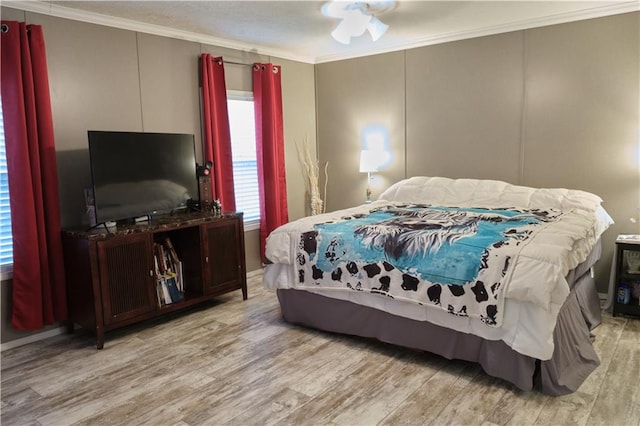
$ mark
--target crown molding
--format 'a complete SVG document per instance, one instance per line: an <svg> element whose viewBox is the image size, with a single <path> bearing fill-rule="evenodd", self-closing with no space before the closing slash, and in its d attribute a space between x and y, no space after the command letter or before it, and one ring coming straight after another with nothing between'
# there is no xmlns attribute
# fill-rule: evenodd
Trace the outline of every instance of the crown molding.
<svg viewBox="0 0 640 426"><path fill-rule="evenodd" d="M541 27L609 16L619 14L640 11L640 0L600 6L575 12L570 12L471 30L455 32L436 36L417 39L407 42L382 45L376 47L352 51L343 54L323 55L316 57L297 55L287 51L210 36L122 18L118 18L39 1L17 0L4 0L1 6L52 16L128 30L179 39L243 51L260 55L271 56L294 61L312 64L324 63L404 50L449 42Z"/></svg>
<svg viewBox="0 0 640 426"><path fill-rule="evenodd" d="M117 28L127 30L189 41L247 52L260 55L269 56L295 61L313 64L315 58L291 54L284 50L270 48L253 44L245 43L233 40L215 37L152 24L85 11L39 1L19 0L6 0L2 2L2 6L50 16Z"/></svg>

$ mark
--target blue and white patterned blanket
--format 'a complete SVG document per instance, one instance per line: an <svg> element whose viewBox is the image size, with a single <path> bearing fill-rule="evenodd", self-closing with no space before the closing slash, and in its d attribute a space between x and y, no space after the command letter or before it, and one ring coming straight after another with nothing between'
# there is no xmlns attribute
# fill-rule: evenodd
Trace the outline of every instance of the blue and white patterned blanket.
<svg viewBox="0 0 640 426"><path fill-rule="evenodd" d="M369 212L314 225L313 230L301 234L296 253L298 287L326 288L370 292L419 304L439 307L455 315L479 318L487 325L494 327L501 325L505 286L512 270L511 266L525 242L547 223L555 221L563 214L557 210L520 209L456 208L414 204L399 205L395 204L374 209Z"/></svg>

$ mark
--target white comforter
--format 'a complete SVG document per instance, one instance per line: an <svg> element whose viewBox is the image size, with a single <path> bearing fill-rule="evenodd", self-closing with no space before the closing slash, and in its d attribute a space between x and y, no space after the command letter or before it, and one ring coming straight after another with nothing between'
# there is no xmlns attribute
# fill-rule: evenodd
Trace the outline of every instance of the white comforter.
<svg viewBox="0 0 640 426"><path fill-rule="evenodd" d="M485 180L414 177L395 184L386 191L373 203L331 213L303 218L276 229L267 240L266 256L273 264L266 267L263 283L267 289L296 288L295 254L301 233L307 231L316 223L364 212L392 201L430 204L438 206L499 208L509 207L533 209L556 209L565 212L562 220L550 224L529 240L516 259L513 272L505 290L505 305L502 327L491 328L472 318L454 316L433 307L412 304L373 294L324 289L312 290L317 293L384 310L394 314L439 325L493 340L501 340L520 353L544 360L551 358L554 346L552 337L558 313L569 292L569 287L565 277L569 272L586 259L604 230L613 222L601 206L601 198L587 192L564 189L540 189L511 185L504 182Z"/></svg>

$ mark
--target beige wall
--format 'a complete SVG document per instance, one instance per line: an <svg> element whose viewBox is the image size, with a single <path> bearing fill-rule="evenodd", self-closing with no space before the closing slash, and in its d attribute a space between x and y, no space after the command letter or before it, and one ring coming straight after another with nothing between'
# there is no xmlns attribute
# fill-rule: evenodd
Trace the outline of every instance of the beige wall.
<svg viewBox="0 0 640 426"><path fill-rule="evenodd" d="M604 206L616 223L603 237L605 252L597 272L599 290L605 291L616 236L621 233L640 233L640 42L640 12L527 31L525 41L527 70L525 111L526 123L523 134L524 152L522 166L523 184L547 187L558 186L582 189L599 195L604 201ZM636 218L637 224L631 223L630 218Z"/></svg>
<svg viewBox="0 0 640 426"><path fill-rule="evenodd" d="M315 73L314 67L307 64L280 59L276 62L282 65L283 81L282 79L284 129L285 139L285 151L287 182L287 192L289 219L294 220L311 214L308 182L298 157L298 148L302 149L305 140L307 141L311 155L315 160L317 148L316 144Z"/></svg>
<svg viewBox="0 0 640 426"><path fill-rule="evenodd" d="M606 292L614 238L619 233L640 233L640 225L631 223L630 218L640 219L640 172L639 55L640 13L630 13L614 16L454 42L380 55L317 65L319 161L332 164L329 182L328 209L333 210L361 204L366 178L357 171L361 131L368 122L379 122L389 126L394 160L389 168L378 174L379 187L374 187L374 197L390 182L417 175L500 179L516 184L541 187L568 187L593 192L604 198L604 206L617 222L603 238L604 256L596 271L599 291Z"/></svg>
<svg viewBox="0 0 640 426"><path fill-rule="evenodd" d="M232 62L238 62L246 65L228 64L225 68L227 89L252 91L251 64L255 61L276 63L282 66L282 85L284 108L284 127L290 219L306 216L306 189L302 180L294 142L308 136L315 157L315 90L313 65L263 56L252 53L69 20L2 7L2 19L18 20L43 26L46 43L59 179L61 220L64 227L80 225L83 221L83 188L91 184L87 138L87 130L112 130L189 133L195 134L197 159L202 160L200 93L198 77L198 59L201 53L208 52ZM10 281L1 285L1 338L3 343L30 335L10 329ZM261 268L258 229L245 232L247 271Z"/></svg>
<svg viewBox="0 0 640 426"><path fill-rule="evenodd" d="M366 175L361 175L358 171L360 150L363 145L361 131L369 126L384 126L389 132L389 142L393 156L389 166L384 173L377 175L371 186L373 198L386 187L405 176L405 124L404 51L380 55L369 56L351 60L323 64L316 66L319 159L322 164L328 162L328 176L327 211L350 207L365 201L366 193Z"/></svg>
<svg viewBox="0 0 640 426"><path fill-rule="evenodd" d="M519 177L520 140L523 93L522 33L508 33L490 37L486 37L410 50L406 51L407 157L407 176L423 175L496 179L518 183Z"/></svg>

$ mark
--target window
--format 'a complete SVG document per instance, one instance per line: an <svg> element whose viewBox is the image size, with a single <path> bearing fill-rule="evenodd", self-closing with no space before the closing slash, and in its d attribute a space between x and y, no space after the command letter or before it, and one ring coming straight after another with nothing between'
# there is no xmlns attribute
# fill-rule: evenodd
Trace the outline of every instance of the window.
<svg viewBox="0 0 640 426"><path fill-rule="evenodd" d="M8 176L4 135L3 119L1 99L0 100L0 267L3 273L10 273L13 260L13 246L11 228L11 223L9 199Z"/></svg>
<svg viewBox="0 0 640 426"><path fill-rule="evenodd" d="M244 222L251 229L257 229L260 217L259 194L258 185L256 151L254 105L252 93L246 92L228 91L227 98L232 148L234 181L234 189L236 200L236 210L244 212Z"/></svg>

